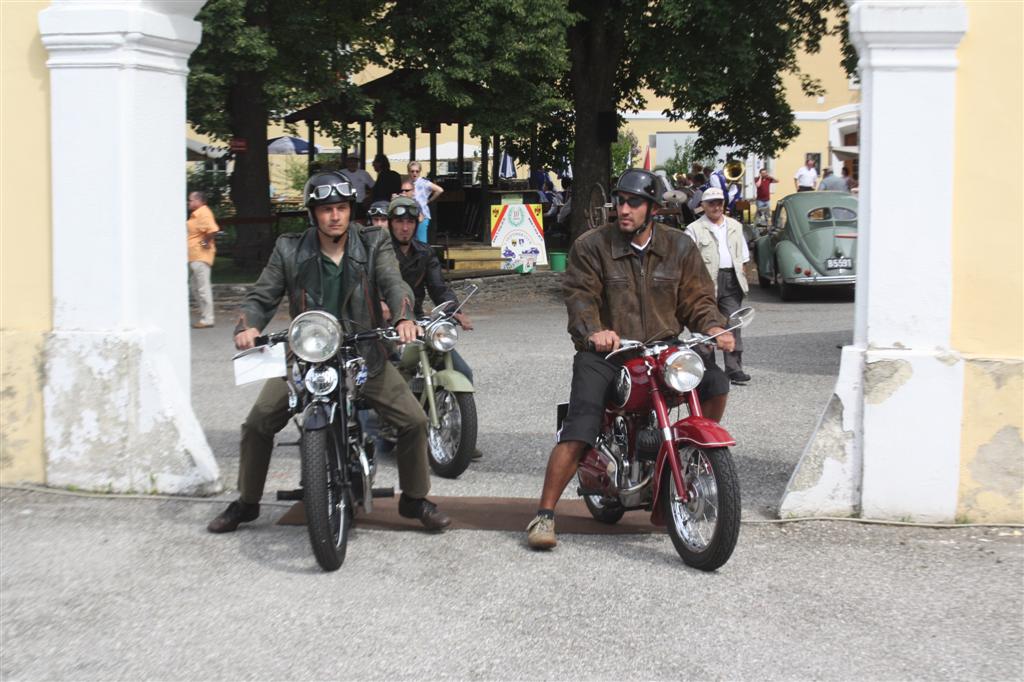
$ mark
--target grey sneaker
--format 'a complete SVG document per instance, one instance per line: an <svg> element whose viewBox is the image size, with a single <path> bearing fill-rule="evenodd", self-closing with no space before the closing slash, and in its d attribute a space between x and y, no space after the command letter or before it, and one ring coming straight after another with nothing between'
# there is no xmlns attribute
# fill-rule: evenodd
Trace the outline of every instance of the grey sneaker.
<svg viewBox="0 0 1024 682"><path fill-rule="evenodd" d="M533 549L550 549L556 546L555 525L554 520L538 514L527 526L528 536L528 544Z"/></svg>

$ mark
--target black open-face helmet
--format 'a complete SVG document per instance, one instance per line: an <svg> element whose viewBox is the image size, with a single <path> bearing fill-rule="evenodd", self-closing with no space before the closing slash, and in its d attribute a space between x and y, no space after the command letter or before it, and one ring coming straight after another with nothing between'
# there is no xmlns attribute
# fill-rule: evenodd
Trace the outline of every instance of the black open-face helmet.
<svg viewBox="0 0 1024 682"><path fill-rule="evenodd" d="M310 176L305 185L303 195L305 205L311 225L316 225L314 210L317 206L347 202L353 205L356 199L356 192L346 177L337 171L320 171Z"/></svg>
<svg viewBox="0 0 1024 682"><path fill-rule="evenodd" d="M386 217L388 213L388 201L377 201L372 203L367 212L367 216L370 218L377 217Z"/></svg>
<svg viewBox="0 0 1024 682"><path fill-rule="evenodd" d="M622 192L634 194L645 198L657 205L662 205L662 192L659 178L649 171L638 169L627 169L620 177L612 193L613 197Z"/></svg>

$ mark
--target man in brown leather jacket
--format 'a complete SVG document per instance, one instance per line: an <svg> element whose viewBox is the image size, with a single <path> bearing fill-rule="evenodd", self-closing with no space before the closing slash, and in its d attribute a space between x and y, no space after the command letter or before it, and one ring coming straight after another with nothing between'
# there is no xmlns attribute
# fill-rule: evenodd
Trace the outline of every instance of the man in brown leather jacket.
<svg viewBox="0 0 1024 682"><path fill-rule="evenodd" d="M378 227L360 226L352 220L355 194L345 177L333 170L312 175L303 190L311 227L300 235L280 236L268 263L242 305L234 341L239 350L252 348L256 338L275 314L284 294L288 293L291 318L308 309L326 310L337 318L347 334L381 326L380 300L385 300L391 308L392 321L402 342L410 342L422 333L413 320L413 293L401 276L389 233ZM443 530L451 520L426 498L430 485L427 457L427 420L424 412L395 367L387 360L385 347L379 342L366 342L356 346L366 362L367 376L362 395L399 434L395 450L402 493L398 506L401 516L419 519L429 530ZM290 415L287 384L283 378L268 379L242 427L239 473L239 500L231 503L227 509L208 524L209 532L220 533L235 531L239 524L257 519L276 433L287 425Z"/></svg>
<svg viewBox="0 0 1024 682"><path fill-rule="evenodd" d="M621 337L645 341L675 337L685 328L708 334L722 332L725 321L718 310L713 286L698 250L684 232L660 225L651 219L661 201L658 180L651 172L631 168L622 174L614 192L618 220L581 236L573 246L562 287L568 312L568 329L576 348L568 411L557 437L558 442L550 454L537 516L527 526L529 546L537 550L555 547L554 508L566 485L572 479L586 450L595 444L608 390L618 376L619 368L604 359L604 355L618 348ZM719 368L717 377L710 368L700 400L710 408L712 396L728 391L728 381ZM715 339L722 349L731 350L735 339L728 331Z"/></svg>

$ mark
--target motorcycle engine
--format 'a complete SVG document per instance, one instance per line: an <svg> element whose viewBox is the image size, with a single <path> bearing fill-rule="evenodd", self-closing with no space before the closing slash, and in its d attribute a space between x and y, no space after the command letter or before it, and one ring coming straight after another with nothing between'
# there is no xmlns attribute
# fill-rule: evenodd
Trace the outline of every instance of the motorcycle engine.
<svg viewBox="0 0 1024 682"><path fill-rule="evenodd" d="M636 446L637 459L645 461L655 461L661 446L662 438L660 433L654 427L648 426L642 429L637 433Z"/></svg>

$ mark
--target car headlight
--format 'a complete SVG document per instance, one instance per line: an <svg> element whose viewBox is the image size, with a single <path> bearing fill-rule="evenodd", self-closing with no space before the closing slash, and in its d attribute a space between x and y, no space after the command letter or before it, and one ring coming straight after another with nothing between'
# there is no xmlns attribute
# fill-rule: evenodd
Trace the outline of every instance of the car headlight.
<svg viewBox="0 0 1024 682"><path fill-rule="evenodd" d="M307 362L316 363L324 362L336 354L340 346L342 335L341 327L336 318L331 314L321 311L308 311L297 316L292 322L289 328L288 335L290 348L298 357Z"/></svg>
<svg viewBox="0 0 1024 682"><path fill-rule="evenodd" d="M692 390L700 383L704 373L704 366L702 361L696 353L688 349L680 349L667 356L662 371L663 377L667 385L674 390L681 393Z"/></svg>
<svg viewBox="0 0 1024 682"><path fill-rule="evenodd" d="M331 365L312 367L306 374L304 382L305 387L311 394L319 396L331 393L338 386L338 374L336 369Z"/></svg>
<svg viewBox="0 0 1024 682"><path fill-rule="evenodd" d="M435 323L429 326L425 334L428 344L437 351L442 352L449 352L455 347L458 340L458 330L455 324L446 320Z"/></svg>

